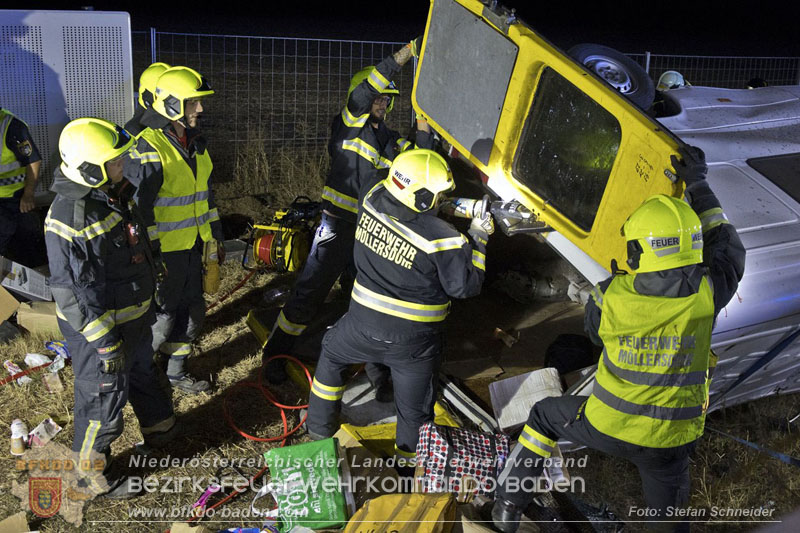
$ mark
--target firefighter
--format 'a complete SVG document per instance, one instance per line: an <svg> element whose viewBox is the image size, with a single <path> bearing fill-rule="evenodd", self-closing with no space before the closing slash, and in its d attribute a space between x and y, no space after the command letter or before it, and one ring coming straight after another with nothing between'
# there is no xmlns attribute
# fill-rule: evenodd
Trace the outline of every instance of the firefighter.
<svg viewBox="0 0 800 533"><path fill-rule="evenodd" d="M494 228L490 214L472 221L469 231L473 244L450 224L436 217L437 209L445 193L454 189L452 174L445 160L433 150L417 149L404 152L395 158L387 177L367 192L360 204L355 235L354 258L357 271L348 312L325 334L310 396L307 426L310 436L315 439L330 437L338 428L337 414L345 387L344 375L348 365L361 362L379 363L390 368L394 386L394 399L397 410L396 454L399 460L414 458L420 425L432 420L443 339L442 328L450 307L450 298L466 298L479 294L485 275L485 245Z"/></svg>
<svg viewBox="0 0 800 533"><path fill-rule="evenodd" d="M295 284L290 298L284 306L273 327L263 354L265 361L272 355L290 353L295 340L314 318L336 280L344 273L341 281L344 290L349 292L353 276L353 249L356 216L360 194L375 184L378 169L388 169L396 155L412 147L412 143L395 131L388 128L384 120L399 92L391 80L411 57L415 56L421 43L421 37L399 49L374 67L366 67L353 76L343 110L333 119L328 147L331 158L331 167L322 193L323 213L308 258ZM366 371L377 390L377 399L391 402L392 396L387 370L369 364ZM275 359L265 366L265 376L271 383L279 383L285 380L285 359ZM433 138L427 121L420 116L417 121L416 146L422 148L433 148Z"/></svg>
<svg viewBox="0 0 800 533"><path fill-rule="evenodd" d="M50 285L56 304L59 326L71 354L74 374L74 420L75 432L72 449L84 475L80 485L93 496L102 495L113 498L127 498L136 494L125 482L125 477L110 459L110 444L123 433L123 408L129 398L147 444L159 446L176 436L177 428L170 399L161 387L151 387L156 378L150 348L150 328L154 318L151 304L154 285L152 264L147 259L149 253L129 206L120 193L128 184L122 176L123 161L134 142L125 130L103 119L81 118L68 123L60 135L59 148L62 163L55 173L52 189L56 194L45 222L45 237L51 274Z"/></svg>
<svg viewBox="0 0 800 533"><path fill-rule="evenodd" d="M156 286L157 320L153 328L153 349L162 363L166 358L166 374L173 387L192 394L209 390L209 382L195 379L187 370L186 361L192 350L191 342L199 335L205 313L202 282L204 243L216 238L219 243L219 263L224 262L223 234L209 181L213 164L207 150L207 141L196 127L204 109L204 98L214 94L204 77L189 67L171 67L157 79L154 104L142 115L141 124L146 128L136 137L136 144L131 154L129 174L138 187L137 200L159 263L163 261L164 279Z"/></svg>
<svg viewBox="0 0 800 533"><path fill-rule="evenodd" d="M702 150L691 148L682 151L682 161L672 157L676 173L686 183L685 201L660 194L649 198L631 214L621 230L627 241L627 263L633 274L616 273L595 286L585 310L585 329L595 344L604 347L591 396L567 396L542 400L533 407L511 458L499 479L498 499L491 513L496 527L505 532L517 531L522 509L532 501L532 494L517 490L523 480L538 476L560 437L631 461L638 467L648 508L653 511L652 520L669 520L667 508L685 506L689 496L689 456L703 432L710 380L717 358L710 350L711 334L715 318L732 297L743 274L745 251L735 229L727 220L705 177L707 168Z"/></svg>
<svg viewBox="0 0 800 533"><path fill-rule="evenodd" d="M24 229L26 233L33 230L35 223L31 220L35 206L34 194L41 164L41 156L32 138L27 125L7 110L0 107L0 255L5 255L12 240L19 229Z"/></svg>
<svg viewBox="0 0 800 533"><path fill-rule="evenodd" d="M156 83L161 74L163 74L171 66L162 62L155 62L147 67L142 73L139 80L139 92L133 116L125 125L125 129L133 136L138 135L144 128L140 121L146 109L152 108L156 87Z"/></svg>

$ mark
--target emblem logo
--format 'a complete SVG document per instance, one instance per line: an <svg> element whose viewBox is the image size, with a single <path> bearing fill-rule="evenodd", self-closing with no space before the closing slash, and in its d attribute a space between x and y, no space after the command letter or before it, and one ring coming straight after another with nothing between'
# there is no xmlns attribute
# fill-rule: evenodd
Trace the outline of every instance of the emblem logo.
<svg viewBox="0 0 800 533"><path fill-rule="evenodd" d="M45 518L54 516L59 510L61 503L61 478L32 478L29 479L29 498L31 511L38 516Z"/></svg>

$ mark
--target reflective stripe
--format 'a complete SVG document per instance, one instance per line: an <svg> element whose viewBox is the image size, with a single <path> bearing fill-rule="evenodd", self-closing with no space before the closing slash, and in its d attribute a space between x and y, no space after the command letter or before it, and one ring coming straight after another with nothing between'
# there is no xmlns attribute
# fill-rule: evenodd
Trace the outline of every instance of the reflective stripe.
<svg viewBox="0 0 800 533"><path fill-rule="evenodd" d="M347 211L354 213L358 213L358 206L357 199L344 194L337 191L326 185L323 190L322 199L327 200L336 206Z"/></svg>
<svg viewBox="0 0 800 533"><path fill-rule="evenodd" d="M159 348L161 352L172 357L185 357L191 354L191 346L189 343L181 342L165 342Z"/></svg>
<svg viewBox="0 0 800 533"><path fill-rule="evenodd" d="M148 310L151 304L151 298L149 298L145 301L128 307L113 311L116 324L121 324L135 320L144 315Z"/></svg>
<svg viewBox="0 0 800 533"><path fill-rule="evenodd" d="M213 208L208 211L209 215L208 219L210 223L211 222L212 222L220 220L220 219L217 208Z"/></svg>
<svg viewBox="0 0 800 533"><path fill-rule="evenodd" d="M332 401L337 401L341 399L346 388L346 385L335 387L325 385L319 382L315 377L313 380L311 390L313 394L325 400Z"/></svg>
<svg viewBox="0 0 800 533"><path fill-rule="evenodd" d="M440 239L429 241L435 251L438 252L455 249L458 249L468 242L466 238L462 234L457 237L450 238Z"/></svg>
<svg viewBox="0 0 800 533"><path fill-rule="evenodd" d="M595 381L592 395L605 404L623 413L633 415L645 416L656 419L667 420L690 420L698 417L702 415L702 405L690 407L668 407L649 405L643 405L630 402L616 396L602 387L597 381Z"/></svg>
<svg viewBox="0 0 800 533"><path fill-rule="evenodd" d="M80 332L85 337L88 342L93 342L100 339L114 328L115 324L112 311L106 311L105 313L82 328Z"/></svg>
<svg viewBox="0 0 800 533"><path fill-rule="evenodd" d="M611 361L605 348L603 350L604 363L611 373L624 380L637 385L672 387L679 387L705 384L706 380L706 371L698 371L682 373L661 374L625 369L616 365Z"/></svg>
<svg viewBox="0 0 800 533"><path fill-rule="evenodd" d="M342 142L342 149L352 151L371 162L374 166L378 167L381 159L376 149L360 138L353 139L347 139ZM391 164L389 161L389 167Z"/></svg>
<svg viewBox="0 0 800 533"><path fill-rule="evenodd" d="M8 178L0 179L0 186L6 186L16 184L24 181L25 177L24 174L20 174L20 175ZM0 173L4 172L1 165L0 167ZM21 168L18 164L16 165ZM7 166L6 164L2 166Z"/></svg>
<svg viewBox="0 0 800 533"><path fill-rule="evenodd" d="M662 257L680 252L680 246L673 246L661 248L653 248L653 240L661 240L661 237L647 237L646 240L650 246L654 254L658 257Z"/></svg>
<svg viewBox="0 0 800 533"><path fill-rule="evenodd" d="M158 230L156 225L152 225L154 226L148 226L147 228L148 236L151 241L159 238Z"/></svg>
<svg viewBox="0 0 800 533"><path fill-rule="evenodd" d="M134 147L130 153L132 159L140 160L140 163L149 163L160 162L161 159L157 151L141 153Z"/></svg>
<svg viewBox="0 0 800 533"><path fill-rule="evenodd" d="M374 163L377 168L382 169L388 169L391 167L392 161L382 156Z"/></svg>
<svg viewBox="0 0 800 533"><path fill-rule="evenodd" d="M121 216L118 213L114 212L103 220L95 223L83 229L80 233L80 235L88 240L106 233L123 220Z"/></svg>
<svg viewBox="0 0 800 533"><path fill-rule="evenodd" d="M180 221L172 222L157 222L157 230L161 233L194 227L195 226L200 226L208 222L211 216L209 211L197 217L190 217Z"/></svg>
<svg viewBox="0 0 800 533"><path fill-rule="evenodd" d="M472 264L481 270L485 270L485 255L479 251L473 249L472 254Z"/></svg>
<svg viewBox="0 0 800 533"><path fill-rule="evenodd" d="M384 186L382 184L378 184L368 193L364 200L364 208L372 216L381 221L382 223L401 235L413 245L428 254L443 250L437 249L431 242L425 239L411 230L403 226L384 214L377 211L369 202L369 198L373 192Z"/></svg>
<svg viewBox="0 0 800 533"><path fill-rule="evenodd" d="M405 459L412 459L416 458L416 453L414 452L408 452L401 449L395 443L394 448L394 452L396 455L401 457Z"/></svg>
<svg viewBox="0 0 800 533"><path fill-rule="evenodd" d="M203 190L189 195L174 197L157 197L154 203L154 206L186 206L191 205L197 201L201 201L208 200L209 196L209 190Z"/></svg>
<svg viewBox="0 0 800 533"><path fill-rule="evenodd" d="M90 420L84 436L79 456L82 462L88 460L99 430L101 427L101 422L97 420Z"/></svg>
<svg viewBox="0 0 800 533"><path fill-rule="evenodd" d="M485 238L481 237L480 234L476 234L472 236L475 240L475 241L484 246L486 246L488 242Z"/></svg>
<svg viewBox="0 0 800 533"><path fill-rule="evenodd" d="M714 208L701 213L699 216L702 226L702 230L704 233L722 224L730 223L721 208Z"/></svg>
<svg viewBox="0 0 800 533"><path fill-rule="evenodd" d="M355 280L352 293L353 299L364 306L389 315L409 320L421 322L439 322L445 319L449 311L450 303L427 305L404 301L379 294L364 287Z"/></svg>
<svg viewBox="0 0 800 533"><path fill-rule="evenodd" d="M598 284L594 286L590 294L594 299L597 306L602 309L604 295L602 290Z"/></svg>
<svg viewBox="0 0 800 533"><path fill-rule="evenodd" d="M373 69L371 73L368 78L368 83L379 91L381 91L389 85L390 81L380 73L377 69Z"/></svg>
<svg viewBox="0 0 800 533"><path fill-rule="evenodd" d="M395 142L397 143L399 147L401 152L406 150L411 146L411 142L407 140L404 138L400 138Z"/></svg>
<svg viewBox="0 0 800 533"><path fill-rule="evenodd" d="M550 457L553 452L556 445L556 442L548 438L527 425L525 425L519 439L519 443L531 451L546 458Z"/></svg>
<svg viewBox="0 0 800 533"><path fill-rule="evenodd" d="M276 322L279 328L288 334L294 336L298 336L302 334L305 329L306 329L307 325L297 324L290 321L285 317L283 310L279 314Z"/></svg>
<svg viewBox="0 0 800 533"><path fill-rule="evenodd" d="M357 117L351 114L346 105L342 112L342 119L346 126L356 128L361 128L366 125L369 115L369 113L364 114Z"/></svg>
<svg viewBox="0 0 800 533"><path fill-rule="evenodd" d="M88 240L106 233L115 227L118 223L122 221L122 217L117 212L112 212L108 217L85 228L80 232L65 224L48 216L45 221L45 232L49 232L54 233L71 242L76 237L84 238Z"/></svg>

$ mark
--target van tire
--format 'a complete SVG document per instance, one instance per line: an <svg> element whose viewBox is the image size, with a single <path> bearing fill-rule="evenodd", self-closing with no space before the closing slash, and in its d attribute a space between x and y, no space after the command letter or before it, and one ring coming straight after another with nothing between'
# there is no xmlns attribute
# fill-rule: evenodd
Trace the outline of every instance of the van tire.
<svg viewBox="0 0 800 533"><path fill-rule="evenodd" d="M614 49L601 45L589 43L574 45L567 53L643 110L649 109L653 103L655 96L655 87L653 81L640 65L630 58Z"/></svg>

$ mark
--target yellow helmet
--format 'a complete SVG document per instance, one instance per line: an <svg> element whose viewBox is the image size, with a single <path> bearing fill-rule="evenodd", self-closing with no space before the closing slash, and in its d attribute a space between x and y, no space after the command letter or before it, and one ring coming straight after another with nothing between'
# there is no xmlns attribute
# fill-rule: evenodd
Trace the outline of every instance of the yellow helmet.
<svg viewBox="0 0 800 533"><path fill-rule="evenodd" d="M155 98L152 108L159 114L171 120L178 120L184 117L185 110L185 100L213 95L215 91L210 86L203 76L193 69L182 66L176 66L165 70L159 77L156 83Z"/></svg>
<svg viewBox="0 0 800 533"><path fill-rule="evenodd" d="M384 184L388 192L406 206L417 212L423 212L435 208L445 193L453 190L455 186L451 170L443 157L434 151L426 149L413 149L399 154L394 160Z"/></svg>
<svg viewBox="0 0 800 533"><path fill-rule="evenodd" d="M127 131L111 122L97 118L88 117L74 120L66 125L59 138L59 150L62 161L60 168L65 177L78 184L94 188L101 186L109 180L104 164L124 155L130 150L134 143L133 139Z"/></svg>
<svg viewBox="0 0 800 533"><path fill-rule="evenodd" d="M368 66L359 71L352 77L347 95L347 100L349 100L350 95L356 87L371 75L377 71L375 66ZM381 94L388 95L392 98L387 106L387 113L392 110L395 95L399 95L399 91L396 87L393 81L390 81L387 87L380 91Z"/></svg>
<svg viewBox="0 0 800 533"><path fill-rule="evenodd" d="M627 241L627 264L638 273L658 271L700 263L703 259L703 243L702 226L698 216L687 203L682 200L659 193L649 198L633 212L623 226L622 233Z"/></svg>
<svg viewBox="0 0 800 533"><path fill-rule="evenodd" d="M162 62L155 62L146 68L142 73L139 80L139 93L138 100L140 105L145 108L151 107L153 103L157 80L163 72L170 68L170 65Z"/></svg>

